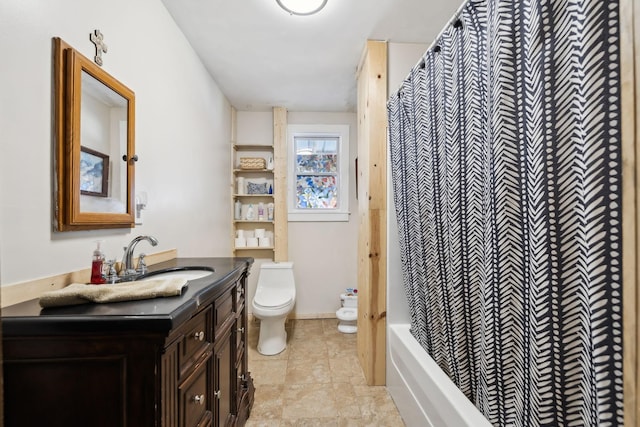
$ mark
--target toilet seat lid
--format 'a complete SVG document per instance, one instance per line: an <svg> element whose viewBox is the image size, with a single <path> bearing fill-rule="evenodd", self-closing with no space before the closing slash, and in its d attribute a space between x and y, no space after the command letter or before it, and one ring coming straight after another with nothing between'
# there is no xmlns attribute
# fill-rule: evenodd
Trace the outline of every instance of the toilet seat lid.
<svg viewBox="0 0 640 427"><path fill-rule="evenodd" d="M290 303L292 299L291 293L284 290L276 289L270 289L267 291L262 291L258 290L255 295L254 299L254 303L259 306L267 308L279 308L284 306Z"/></svg>

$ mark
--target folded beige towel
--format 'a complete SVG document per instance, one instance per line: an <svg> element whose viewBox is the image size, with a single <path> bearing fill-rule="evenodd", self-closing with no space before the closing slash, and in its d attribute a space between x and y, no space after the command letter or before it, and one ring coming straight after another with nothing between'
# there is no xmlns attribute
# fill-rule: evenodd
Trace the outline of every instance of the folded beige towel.
<svg viewBox="0 0 640 427"><path fill-rule="evenodd" d="M175 278L172 279L162 279L138 281L98 285L74 283L62 289L44 293L40 298L39 302L42 307L48 307L74 305L89 303L103 303L123 301L137 300L180 295L187 283L187 279Z"/></svg>

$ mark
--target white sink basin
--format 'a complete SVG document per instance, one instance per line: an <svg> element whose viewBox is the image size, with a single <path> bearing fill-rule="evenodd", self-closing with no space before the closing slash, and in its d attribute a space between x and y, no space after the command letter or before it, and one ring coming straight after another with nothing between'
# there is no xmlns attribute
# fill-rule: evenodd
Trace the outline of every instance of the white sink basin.
<svg viewBox="0 0 640 427"><path fill-rule="evenodd" d="M204 269L191 269L187 270L180 270L164 272L150 275L139 280L143 281L148 280L164 279L173 278L177 278L189 280L193 280L197 279L213 274L213 271Z"/></svg>

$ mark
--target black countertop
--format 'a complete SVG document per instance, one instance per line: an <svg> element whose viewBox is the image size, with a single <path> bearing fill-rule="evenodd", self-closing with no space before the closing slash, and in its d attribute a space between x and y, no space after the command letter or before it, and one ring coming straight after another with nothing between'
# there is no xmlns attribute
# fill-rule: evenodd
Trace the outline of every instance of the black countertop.
<svg viewBox="0 0 640 427"><path fill-rule="evenodd" d="M213 273L204 277L189 281L184 291L180 296L101 304L92 303L62 307L40 308L38 298L2 308L2 329L5 339L15 335L64 334L70 332L86 332L90 333L101 332L143 331L156 332L168 331L192 317L203 303L209 302L221 292L223 285L240 278L243 272L253 264L253 258L178 258L149 266L149 272L190 267L198 267L213 268Z"/></svg>

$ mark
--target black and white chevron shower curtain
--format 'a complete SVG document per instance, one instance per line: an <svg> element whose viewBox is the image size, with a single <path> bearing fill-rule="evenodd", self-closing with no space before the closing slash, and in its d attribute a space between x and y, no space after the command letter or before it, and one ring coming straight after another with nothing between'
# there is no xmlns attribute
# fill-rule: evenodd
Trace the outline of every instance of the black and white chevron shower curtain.
<svg viewBox="0 0 640 427"><path fill-rule="evenodd" d="M405 289L410 302L413 335L494 426L622 426L621 213L620 106L618 2L597 0L471 1L464 5L458 20L445 30L388 103L395 208L397 213Z"/></svg>

